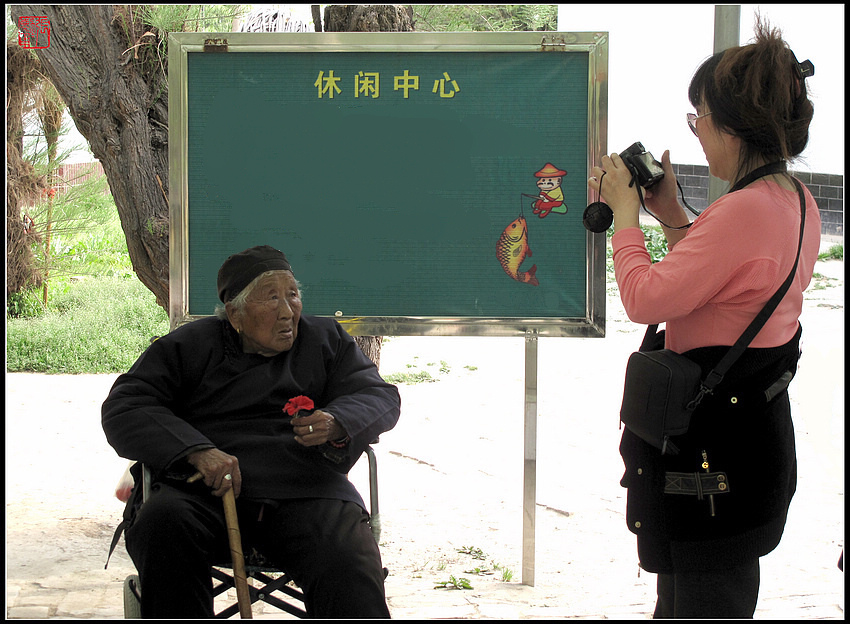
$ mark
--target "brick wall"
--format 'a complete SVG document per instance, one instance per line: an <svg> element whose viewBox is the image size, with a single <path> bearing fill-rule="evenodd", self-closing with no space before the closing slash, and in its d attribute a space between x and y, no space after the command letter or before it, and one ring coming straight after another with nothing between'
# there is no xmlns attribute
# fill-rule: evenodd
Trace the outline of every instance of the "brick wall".
<svg viewBox="0 0 850 624"><path fill-rule="evenodd" d="M820 212L822 223L821 234L836 236L843 236L843 175L802 172L794 172L795 177L805 184L816 199Z"/></svg>
<svg viewBox="0 0 850 624"><path fill-rule="evenodd" d="M807 186L817 202L820 211L822 223L821 235L843 236L843 175L810 173L806 172L793 172L796 177ZM701 211L708 206L709 180L708 166L686 165L673 164L673 168L678 180L682 187L686 201L696 210Z"/></svg>
<svg viewBox="0 0 850 624"><path fill-rule="evenodd" d="M91 179L105 176L101 163L98 161L87 163L68 163L60 165L56 170L57 185L56 186L58 192L62 192L67 190L71 187L79 185ZM109 192L108 186L105 192Z"/></svg>

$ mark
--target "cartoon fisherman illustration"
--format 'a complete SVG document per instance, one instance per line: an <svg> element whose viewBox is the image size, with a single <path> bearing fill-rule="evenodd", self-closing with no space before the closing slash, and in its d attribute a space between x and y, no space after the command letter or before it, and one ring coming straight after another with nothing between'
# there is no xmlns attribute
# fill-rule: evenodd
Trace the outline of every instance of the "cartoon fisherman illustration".
<svg viewBox="0 0 850 624"><path fill-rule="evenodd" d="M563 200L564 196L561 187L562 177L568 174L566 171L559 169L550 163L546 163L542 169L534 174L538 178L537 185L540 190L540 194L537 199L533 204L534 208L533 212L541 218L546 217L550 212L554 212L558 214L566 214L569 208L563 204Z"/></svg>

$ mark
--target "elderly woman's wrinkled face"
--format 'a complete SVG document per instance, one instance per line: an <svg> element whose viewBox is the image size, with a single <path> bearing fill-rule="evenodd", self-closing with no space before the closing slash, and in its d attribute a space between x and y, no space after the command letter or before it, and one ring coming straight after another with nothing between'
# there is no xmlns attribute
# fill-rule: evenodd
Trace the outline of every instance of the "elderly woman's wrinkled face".
<svg viewBox="0 0 850 624"><path fill-rule="evenodd" d="M238 311L230 304L226 305L227 314L232 326L241 333L243 349L246 353L255 353L266 356L273 356L292 348L296 338L302 309L302 305L296 280L290 272L282 271L262 278L250 294L242 311Z"/></svg>

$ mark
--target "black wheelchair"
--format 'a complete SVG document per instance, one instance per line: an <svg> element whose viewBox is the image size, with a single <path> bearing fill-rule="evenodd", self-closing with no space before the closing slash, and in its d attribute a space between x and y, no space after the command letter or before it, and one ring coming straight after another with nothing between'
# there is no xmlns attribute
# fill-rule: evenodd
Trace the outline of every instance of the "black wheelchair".
<svg viewBox="0 0 850 624"><path fill-rule="evenodd" d="M285 572L271 565L255 548L245 554L245 572L247 577L255 580L248 583L251 604L261 601L284 612L299 618L304 618L307 614L303 607L304 597L302 592ZM369 446L365 451L368 461L370 520L371 530L376 543L380 541L381 526L378 495L377 464L373 448ZM123 593L125 619L141 618L140 596L142 591L138 575L134 574L125 578ZM231 562L211 567L211 575L214 580L213 589L214 599L236 586ZM143 466L142 477L142 500L147 500L150 494L151 476L148 468ZM215 614L216 618L227 619L239 612L239 606L235 602L223 608ZM388 575L385 567L384 576Z"/></svg>

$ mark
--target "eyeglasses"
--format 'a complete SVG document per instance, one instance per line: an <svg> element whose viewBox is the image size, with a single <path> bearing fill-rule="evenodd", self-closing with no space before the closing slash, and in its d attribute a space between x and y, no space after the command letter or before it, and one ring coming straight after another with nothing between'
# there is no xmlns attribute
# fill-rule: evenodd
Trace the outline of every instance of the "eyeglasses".
<svg viewBox="0 0 850 624"><path fill-rule="evenodd" d="M701 118L712 114L712 112L708 112L702 115L697 115L694 113L687 113L686 117L688 125L694 135L698 137L698 133L696 125L696 121Z"/></svg>

